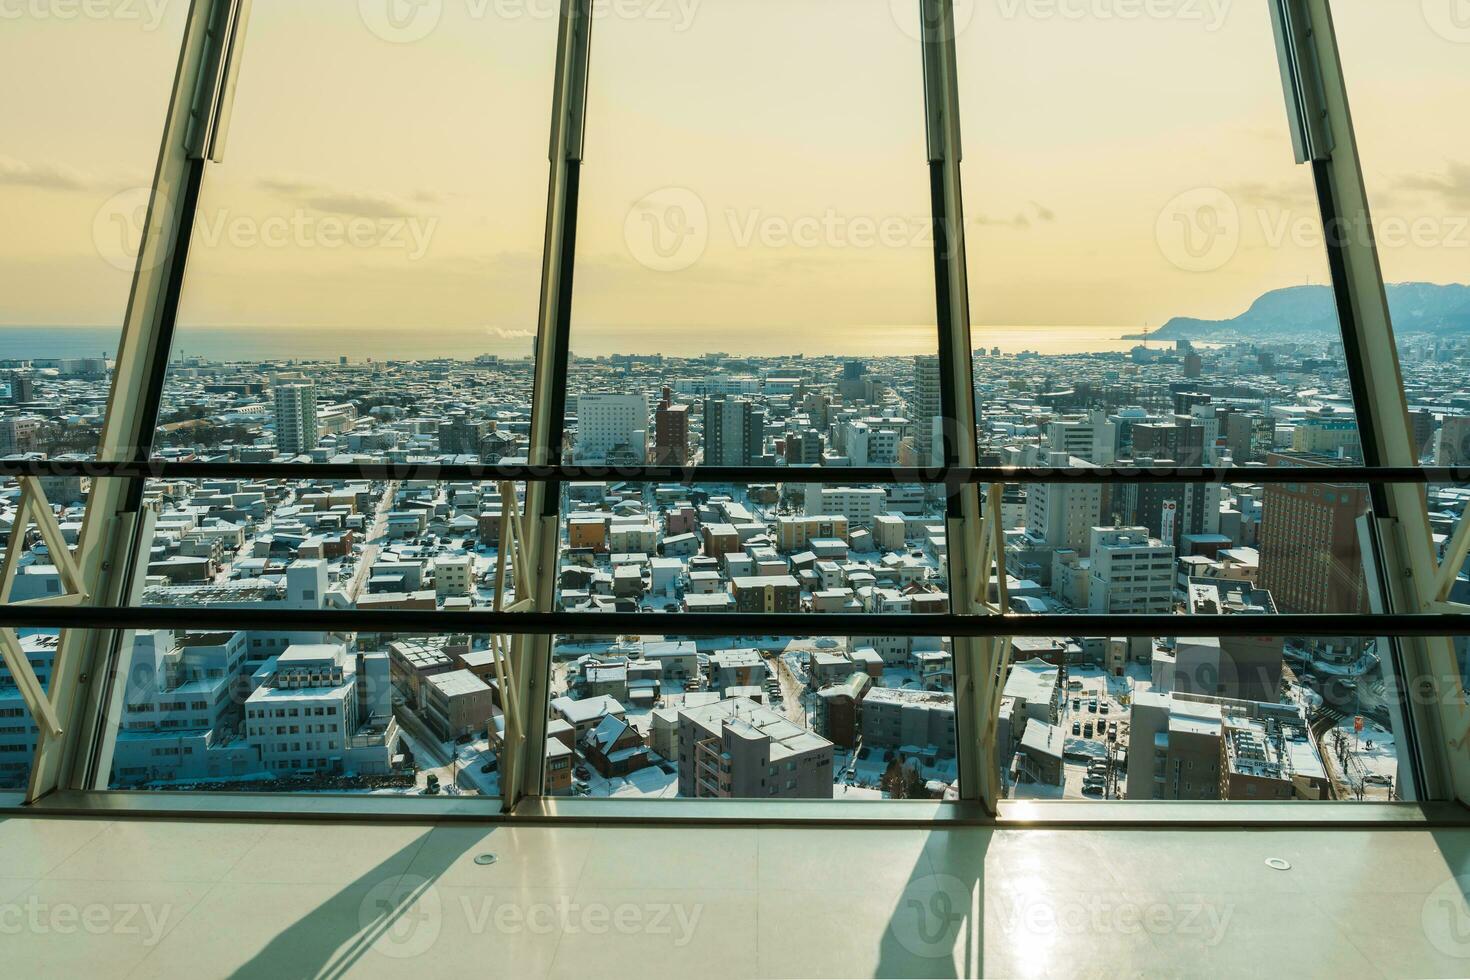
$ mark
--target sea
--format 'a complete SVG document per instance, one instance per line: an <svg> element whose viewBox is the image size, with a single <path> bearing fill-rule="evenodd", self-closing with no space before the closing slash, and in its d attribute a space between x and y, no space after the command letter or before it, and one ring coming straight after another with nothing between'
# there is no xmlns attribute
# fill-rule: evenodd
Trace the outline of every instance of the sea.
<svg viewBox="0 0 1470 980"><path fill-rule="evenodd" d="M351 361L450 358L469 359L486 353L512 359L532 353L532 330L466 327L421 329L336 327L330 328L180 327L175 338L174 357L200 357L212 361L303 360L335 360L344 355ZM596 357L617 354L658 354L692 357L718 351L737 355L879 357L906 356L937 352L937 336L934 325L865 326L806 332L789 328L717 329L701 331L683 327L638 327L616 326L579 328L574 325L571 349L579 356ZM1014 354L1030 351L1042 355L1126 351L1138 345L1139 326L1008 326L974 325L971 333L975 348ZM0 360L110 356L116 355L120 328L92 326L0 326Z"/></svg>

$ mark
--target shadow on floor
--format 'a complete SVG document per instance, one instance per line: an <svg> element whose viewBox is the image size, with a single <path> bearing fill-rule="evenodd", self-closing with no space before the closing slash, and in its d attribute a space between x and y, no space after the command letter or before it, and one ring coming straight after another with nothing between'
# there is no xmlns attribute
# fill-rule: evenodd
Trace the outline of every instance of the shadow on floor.
<svg viewBox="0 0 1470 980"><path fill-rule="evenodd" d="M292 922L235 973L235 977L279 979L285 977L344 978L373 946L402 961L405 974L415 971L411 958L429 953L439 935L443 912L435 888L438 880L463 852L450 848L424 848L434 829L430 829L354 881L345 885L307 914ZM496 832L495 826L485 826L485 836L473 838L476 851Z"/></svg>
<svg viewBox="0 0 1470 980"><path fill-rule="evenodd" d="M880 977L968 978L981 976L984 968L985 865L992 838L990 831L972 830L958 834L940 830L929 835L922 857L891 914L883 934L874 975Z"/></svg>

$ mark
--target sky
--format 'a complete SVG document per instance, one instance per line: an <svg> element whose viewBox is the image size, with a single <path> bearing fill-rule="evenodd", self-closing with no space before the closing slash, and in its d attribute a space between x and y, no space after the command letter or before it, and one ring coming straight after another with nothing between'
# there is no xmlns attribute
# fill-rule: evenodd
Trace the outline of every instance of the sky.
<svg viewBox="0 0 1470 980"><path fill-rule="evenodd" d="M894 353L932 350L934 305L920 63L910 0L602 0L593 31L592 83L579 227L572 346L580 351L831 350L887 345ZM374 330L411 339L422 330L477 330L503 352L529 351L538 301L555 31L552 0L426 0L385 17L390 0L255 0L224 163L208 168L181 310L181 334L223 326L340 331ZM1155 17L1131 17L1123 0L958 0L969 287L977 345L987 325L1134 329L1176 316L1231 317L1266 290L1327 279L1309 172L1293 163L1266 5L1242 0L1154 0ZM80 16L72 0L27 0L0 7L0 180L0 325L102 325L121 322L130 281L129 243L152 174L186 8L185 0L100 0ZM1334 5L1387 278L1470 282L1470 129L1459 123L1470 100L1470 31L1430 0L1347 0Z"/></svg>

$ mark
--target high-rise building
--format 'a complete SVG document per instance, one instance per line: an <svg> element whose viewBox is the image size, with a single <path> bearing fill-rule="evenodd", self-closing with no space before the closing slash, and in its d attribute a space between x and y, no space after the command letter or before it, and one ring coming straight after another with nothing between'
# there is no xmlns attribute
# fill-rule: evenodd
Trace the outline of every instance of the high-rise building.
<svg viewBox="0 0 1470 980"><path fill-rule="evenodd" d="M294 456L317 448L319 436L318 427L316 389L310 382L294 382L276 386L274 390L275 402L276 443L278 452L283 455Z"/></svg>
<svg viewBox="0 0 1470 980"><path fill-rule="evenodd" d="M825 441L820 432L813 428L797 432L789 432L785 437L785 461L791 465L815 465L821 463L825 446Z"/></svg>
<svg viewBox="0 0 1470 980"><path fill-rule="evenodd" d="M488 420L471 419L464 412L457 412L450 415L448 420L439 424L438 433L439 453L450 455L472 455L482 458L486 437L494 430L495 424Z"/></svg>
<svg viewBox="0 0 1470 980"><path fill-rule="evenodd" d="M22 404L35 400L35 388L34 379L30 374L15 372L10 375L11 402L15 404Z"/></svg>
<svg viewBox="0 0 1470 980"><path fill-rule="evenodd" d="M942 408L940 394L940 370L938 358L932 355L922 355L915 358L915 396L911 412L913 424L915 449L918 464L925 466L943 465Z"/></svg>
<svg viewBox="0 0 1470 980"><path fill-rule="evenodd" d="M1164 614L1173 611L1174 548L1150 534L1145 527L1096 527L1091 530L1089 598L1089 611L1096 613Z"/></svg>
<svg viewBox="0 0 1470 980"><path fill-rule="evenodd" d="M1178 415L1171 421L1160 423L1143 423L1131 427L1134 457L1173 460L1178 467L1190 467L1203 465L1205 461L1205 427L1197 420L1185 415Z"/></svg>
<svg viewBox="0 0 1470 980"><path fill-rule="evenodd" d="M704 440L703 458L706 465L732 466L749 465L760 461L764 452L765 411L746 399L721 396L706 398L704 402L703 436Z"/></svg>
<svg viewBox="0 0 1470 980"><path fill-rule="evenodd" d="M1052 451L1074 456L1098 466L1105 466L1113 463L1116 458L1117 425L1103 411L1095 410L1085 415L1064 417L1047 422L1046 435L1048 448Z"/></svg>
<svg viewBox="0 0 1470 980"><path fill-rule="evenodd" d="M1091 531L1101 521L1104 488L1099 484L1058 483L1031 485L1026 496L1026 527L1032 537L1055 549L1073 549L1085 555L1091 544ZM1048 452L1044 456L1034 452L1029 454L1028 464L1052 467L1089 467L1090 461L1060 452Z"/></svg>
<svg viewBox="0 0 1470 980"><path fill-rule="evenodd" d="M1357 518L1369 509L1369 496L1366 486L1336 483L1292 484L1269 484L1264 489L1261 525L1259 534L1260 586L1270 591L1282 613L1366 613L1368 609L1366 578L1356 525ZM1285 452L1268 454L1267 465L1332 467L1343 463L1338 459L1307 453Z"/></svg>
<svg viewBox="0 0 1470 980"><path fill-rule="evenodd" d="M647 458L648 404L643 394L592 393L579 395L577 401L577 434L573 462L608 462L610 455L616 455L633 463L642 464Z"/></svg>
<svg viewBox="0 0 1470 980"><path fill-rule="evenodd" d="M666 386L662 389L662 398L655 412L654 464L682 466L689 462L688 434L689 430L689 405L672 403L672 389Z"/></svg>

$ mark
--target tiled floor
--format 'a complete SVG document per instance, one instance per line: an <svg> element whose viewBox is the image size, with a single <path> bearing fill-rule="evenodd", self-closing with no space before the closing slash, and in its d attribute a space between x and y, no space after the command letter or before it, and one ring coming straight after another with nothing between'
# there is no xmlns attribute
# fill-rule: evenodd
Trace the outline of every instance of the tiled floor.
<svg viewBox="0 0 1470 980"><path fill-rule="evenodd" d="M507 976L601 978L1124 975L1461 976L1470 974L1470 831L953 830L625 827L493 827L0 818L0 973L6 976L177 977ZM1269 857L1289 861L1289 871L1267 866Z"/></svg>

